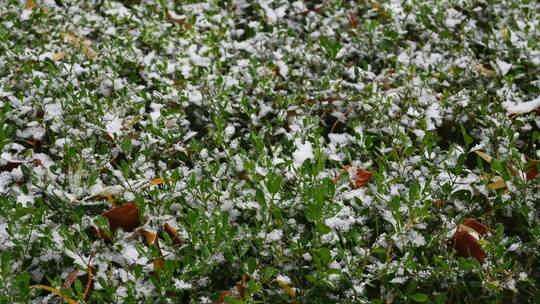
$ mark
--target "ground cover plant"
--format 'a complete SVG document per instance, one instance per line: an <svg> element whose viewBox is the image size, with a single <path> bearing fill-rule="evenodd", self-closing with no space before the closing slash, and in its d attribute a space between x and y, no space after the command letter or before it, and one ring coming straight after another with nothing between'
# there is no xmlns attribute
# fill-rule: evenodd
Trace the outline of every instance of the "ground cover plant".
<svg viewBox="0 0 540 304"><path fill-rule="evenodd" d="M540 2L524 0L475 1L457 0L433 1L260 1L242 0L219 1L0 0L0 303L502 303L540 303L540 198L538 170L540 166Z"/></svg>

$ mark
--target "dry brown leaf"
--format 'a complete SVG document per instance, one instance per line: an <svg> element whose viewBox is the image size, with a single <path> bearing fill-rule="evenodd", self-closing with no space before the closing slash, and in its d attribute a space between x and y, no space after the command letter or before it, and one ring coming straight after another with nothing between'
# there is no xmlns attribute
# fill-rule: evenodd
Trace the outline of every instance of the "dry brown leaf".
<svg viewBox="0 0 540 304"><path fill-rule="evenodd" d="M183 242L179 235L178 234L177 230L171 225L168 223L166 223L163 228L176 245L181 245Z"/></svg>
<svg viewBox="0 0 540 304"><path fill-rule="evenodd" d="M475 151L474 151L477 155L487 162L490 163L491 163L492 159L492 157L485 153L481 151L477 150Z"/></svg>
<svg viewBox="0 0 540 304"><path fill-rule="evenodd" d="M275 279L273 281L277 282L286 292L293 301L293 303L297 303L296 296L296 291L292 288L285 282L281 280Z"/></svg>
<svg viewBox="0 0 540 304"><path fill-rule="evenodd" d="M141 228L135 230L132 236L132 238L137 238L135 237L143 236L147 245L153 245L155 242L157 237L157 233L153 231Z"/></svg>
<svg viewBox="0 0 540 304"><path fill-rule="evenodd" d="M68 52L66 51L61 51L63 52L58 52L53 54L51 57L52 60L55 61L60 61L64 59L68 54Z"/></svg>
<svg viewBox="0 0 540 304"><path fill-rule="evenodd" d="M71 272L70 272L64 281L62 288L69 288L77 278L79 275L79 271L80 270L76 269Z"/></svg>
<svg viewBox="0 0 540 304"><path fill-rule="evenodd" d="M385 18L387 17L387 13L386 10L375 1L373 0L368 0L368 1L372 8L376 10L381 16L381 17Z"/></svg>
<svg viewBox="0 0 540 304"><path fill-rule="evenodd" d="M351 175L355 189L359 188L367 184L372 174L370 171L360 168L356 168Z"/></svg>
<svg viewBox="0 0 540 304"><path fill-rule="evenodd" d="M458 225L455 232L452 237L453 246L459 256L466 257L472 256L481 263L483 263L485 259L485 254L480 245L480 238L488 233L493 233L494 230L472 218L465 218L463 224Z"/></svg>
<svg viewBox="0 0 540 304"><path fill-rule="evenodd" d="M165 182L164 178L160 177L161 178L155 178L150 180L150 186L153 186L163 184Z"/></svg>
<svg viewBox="0 0 540 304"><path fill-rule="evenodd" d="M471 228L477 232L478 234L482 236L487 234L488 232L493 233L494 233L493 229L481 223L474 219L470 218L465 218L463 224L465 226Z"/></svg>
<svg viewBox="0 0 540 304"><path fill-rule="evenodd" d="M355 28L357 28L359 23L356 15L352 13L351 12L348 16L349 23L350 27Z"/></svg>
<svg viewBox="0 0 540 304"><path fill-rule="evenodd" d="M178 24L184 27L184 29L188 30L191 29L191 23L189 22L184 18L177 17L175 13L168 10L166 13L166 17L169 22Z"/></svg>
<svg viewBox="0 0 540 304"><path fill-rule="evenodd" d="M36 4L34 0L26 0L24 9L28 10L32 10L32 9L36 8Z"/></svg>
<svg viewBox="0 0 540 304"><path fill-rule="evenodd" d="M480 74L487 77L495 77L497 74L495 70L490 68L489 68L482 64L477 64L475 67Z"/></svg>
<svg viewBox="0 0 540 304"><path fill-rule="evenodd" d="M453 246L459 256L466 257L472 256L476 259L481 263L483 263L485 259L485 254L480 246L477 238L475 238L473 233L471 233L472 228L466 227L468 226L458 225L457 229L453 236L452 235Z"/></svg>
<svg viewBox="0 0 540 304"><path fill-rule="evenodd" d="M487 185L487 188L491 190L496 190L506 188L506 184L504 180L501 176L496 176L490 181L492 181L491 183Z"/></svg>
<svg viewBox="0 0 540 304"><path fill-rule="evenodd" d="M120 228L127 232L131 232L137 227L141 225L139 217L138 206L134 203L128 203L112 208L101 215L105 216L108 220L111 231L115 231L116 229Z"/></svg>
<svg viewBox="0 0 540 304"><path fill-rule="evenodd" d="M154 273L158 272L162 269L164 268L165 264L165 260L162 258L155 258L153 262L153 269Z"/></svg>
<svg viewBox="0 0 540 304"><path fill-rule="evenodd" d="M372 174L371 172L365 169L359 168L355 168L348 165L345 165L343 170L341 170L339 174L333 179L333 184L337 184L345 172L348 172L350 176L353 185L355 189L359 188L367 184Z"/></svg>
<svg viewBox="0 0 540 304"><path fill-rule="evenodd" d="M539 172L535 165L534 167L529 168L526 172L526 179L528 180L532 180L537 176Z"/></svg>
<svg viewBox="0 0 540 304"><path fill-rule="evenodd" d="M83 40L73 33L71 32L64 32L60 33L61 38L65 40L71 45L81 50L85 56L88 60L94 59L97 55L95 51L91 48L90 43L89 41L85 40Z"/></svg>

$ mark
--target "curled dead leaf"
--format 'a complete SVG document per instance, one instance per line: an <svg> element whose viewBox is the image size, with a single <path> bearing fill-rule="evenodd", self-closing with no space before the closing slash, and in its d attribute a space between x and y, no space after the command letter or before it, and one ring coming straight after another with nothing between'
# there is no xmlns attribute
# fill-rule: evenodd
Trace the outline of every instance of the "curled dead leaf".
<svg viewBox="0 0 540 304"><path fill-rule="evenodd" d="M348 172L350 176L353 185L355 189L359 188L367 184L372 174L371 172L365 169L360 168L352 167L348 165L345 165L343 170L341 170L339 174L333 179L333 184L337 184L345 172Z"/></svg>
<svg viewBox="0 0 540 304"><path fill-rule="evenodd" d="M143 236L148 246L153 245L155 242L157 237L157 233L153 231L141 228L137 229L136 229L132 236L132 238L137 238L135 237Z"/></svg>
<svg viewBox="0 0 540 304"><path fill-rule="evenodd" d="M165 182L164 178L160 177L161 178L155 178L150 180L150 183L149 181L150 186L154 186L162 184Z"/></svg>
<svg viewBox="0 0 540 304"><path fill-rule="evenodd" d="M504 180L501 176L495 176L487 186L488 189L492 190L496 190L506 188L506 184Z"/></svg>
<svg viewBox="0 0 540 304"><path fill-rule="evenodd" d="M466 218L462 224L458 225L455 232L452 237L453 248L454 248L459 256L466 257L472 256L481 263L483 263L485 259L485 254L480 245L480 237L484 236L488 233L493 233L492 229L472 218Z"/></svg>
<svg viewBox="0 0 540 304"><path fill-rule="evenodd" d="M54 61L60 61L64 59L68 54L68 52L66 51L61 51L63 52L59 52L52 54L51 59Z"/></svg>
<svg viewBox="0 0 540 304"><path fill-rule="evenodd" d="M476 259L481 263L483 263L485 259L485 254L479 244L477 239L466 229L464 229L462 225L459 225L457 229L452 238L454 248L459 256L466 257L472 256Z"/></svg>
<svg viewBox="0 0 540 304"><path fill-rule="evenodd" d="M296 292L293 288L289 286L287 282L281 281L283 280L274 279L273 281L278 283L285 291L289 296L292 299L293 303L298 303L296 299Z"/></svg>
<svg viewBox="0 0 540 304"><path fill-rule="evenodd" d="M80 270L76 269L71 272L70 272L64 281L62 285L62 288L69 288L77 278L79 275L79 271Z"/></svg>
<svg viewBox="0 0 540 304"><path fill-rule="evenodd" d="M536 166L532 167L530 167L526 172L526 179L528 180L532 180L537 176L539 172Z"/></svg>
<svg viewBox="0 0 540 304"><path fill-rule="evenodd" d="M179 245L181 245L183 242L177 231L173 226L168 223L166 223L163 228L166 233L167 231L167 233L172 240L174 244Z"/></svg>
<svg viewBox="0 0 540 304"><path fill-rule="evenodd" d="M463 224L465 226L471 228L477 232L481 236L485 235L489 232L490 233L494 233L493 229L481 223L474 219L470 218L465 218Z"/></svg>
<svg viewBox="0 0 540 304"><path fill-rule="evenodd" d="M118 206L114 207L103 213L102 215L107 218L109 225L110 231L113 233L119 228L127 232L132 232L136 228L142 224L139 218L139 211L137 205L134 203L128 203ZM109 241L112 239L108 236L106 232L99 228L91 227L91 228L96 236L102 239Z"/></svg>
<svg viewBox="0 0 540 304"><path fill-rule="evenodd" d="M487 162L490 163L491 163L492 159L493 158L484 152L477 150L475 151L474 151L477 155Z"/></svg>
<svg viewBox="0 0 540 304"><path fill-rule="evenodd" d="M491 68L489 68L482 64L477 64L475 67L479 73L486 77L495 77L497 74L495 70Z"/></svg>

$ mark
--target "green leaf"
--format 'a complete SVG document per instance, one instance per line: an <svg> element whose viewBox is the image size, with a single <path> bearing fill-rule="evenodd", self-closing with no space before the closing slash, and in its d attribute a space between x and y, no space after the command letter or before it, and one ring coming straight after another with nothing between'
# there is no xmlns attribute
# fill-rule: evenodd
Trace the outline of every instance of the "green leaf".
<svg viewBox="0 0 540 304"><path fill-rule="evenodd" d="M278 193L281 187L282 181L283 180L282 176L273 172L272 172L268 174L266 186L268 191L272 194L274 194Z"/></svg>
<svg viewBox="0 0 540 304"><path fill-rule="evenodd" d="M413 294L408 296L408 297L416 302L426 302L428 300L428 296L422 293L417 293Z"/></svg>
<svg viewBox="0 0 540 304"><path fill-rule="evenodd" d="M321 260L324 265L328 264L331 260L332 259L330 250L328 248L324 247L323 247L319 249L319 253Z"/></svg>
<svg viewBox="0 0 540 304"><path fill-rule="evenodd" d="M468 135L463 125L461 125L461 131L464 141L465 145L468 146L472 144L474 140L471 136Z"/></svg>

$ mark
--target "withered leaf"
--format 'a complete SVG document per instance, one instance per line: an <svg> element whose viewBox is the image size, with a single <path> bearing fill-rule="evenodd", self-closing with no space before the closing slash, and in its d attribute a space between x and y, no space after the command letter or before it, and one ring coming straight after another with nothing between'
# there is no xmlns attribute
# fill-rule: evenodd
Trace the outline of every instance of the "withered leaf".
<svg viewBox="0 0 540 304"><path fill-rule="evenodd" d="M104 216L108 219L110 229L113 233L118 227L127 232L130 232L142 224L139 218L139 211L137 205L134 203L128 203L115 207L114 207L102 214Z"/></svg>
<svg viewBox="0 0 540 304"><path fill-rule="evenodd" d="M62 288L69 288L77 278L79 275L79 271L80 270L76 269L71 272L70 272L64 281Z"/></svg>
<svg viewBox="0 0 540 304"><path fill-rule="evenodd" d="M464 219L463 225L471 228L475 230L478 234L482 236L487 234L489 232L493 232L493 229L492 229L485 225L481 223L474 219L470 218L465 218L467 219Z"/></svg>
<svg viewBox="0 0 540 304"><path fill-rule="evenodd" d="M452 238L454 248L459 256L466 257L472 256L476 259L481 263L483 263L485 259L485 254L479 244L477 239L466 229L464 229L462 225L459 225L457 229Z"/></svg>
<svg viewBox="0 0 540 304"><path fill-rule="evenodd" d="M177 231L173 226L168 223L166 223L163 228L164 228L165 233L166 232L176 245L181 245L183 242L179 235Z"/></svg>
<svg viewBox="0 0 540 304"><path fill-rule="evenodd" d="M333 179L333 183L336 184L338 183L344 173L347 172L350 174L351 180L353 185L355 189L357 189L367 184L372 174L370 171L365 169L352 167L348 165L345 165L343 170L341 170L339 174Z"/></svg>

